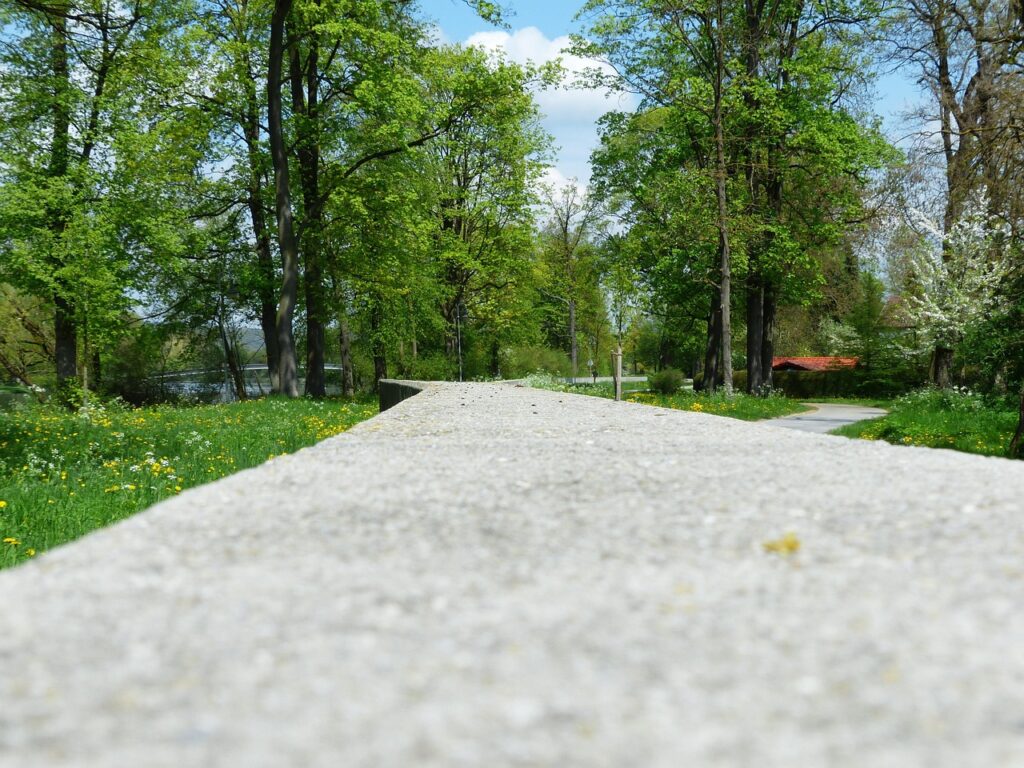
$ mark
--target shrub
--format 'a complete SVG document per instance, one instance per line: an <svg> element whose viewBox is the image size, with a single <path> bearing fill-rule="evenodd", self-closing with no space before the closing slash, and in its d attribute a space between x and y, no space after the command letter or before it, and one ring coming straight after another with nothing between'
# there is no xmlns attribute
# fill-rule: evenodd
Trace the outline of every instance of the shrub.
<svg viewBox="0 0 1024 768"><path fill-rule="evenodd" d="M571 363L568 356L563 351L537 346L523 346L503 349L501 353L501 370L503 378L510 379L520 378L536 372L542 372L554 375L566 376L570 375Z"/></svg>
<svg viewBox="0 0 1024 768"><path fill-rule="evenodd" d="M409 362L403 377L413 380L422 381L443 381L456 379L458 374L457 361L453 361L442 352L421 356Z"/></svg>
<svg viewBox="0 0 1024 768"><path fill-rule="evenodd" d="M681 387L684 380L684 376L680 371L670 368L666 368L648 377L648 382L651 389L660 394L671 395L678 391Z"/></svg>
<svg viewBox="0 0 1024 768"><path fill-rule="evenodd" d="M541 389L566 392L577 391L562 379L542 371L538 371L529 374L522 379L525 386Z"/></svg>
<svg viewBox="0 0 1024 768"><path fill-rule="evenodd" d="M734 369L733 376L733 388L735 392L743 392L746 388L746 371L743 369ZM693 386L696 391L701 391L703 384L703 372L698 372L693 378Z"/></svg>
<svg viewBox="0 0 1024 768"><path fill-rule="evenodd" d="M986 404L983 397L966 387L954 387L947 389L941 389L934 387L927 387L905 394L897 400L896 407L908 411L912 410L969 414L980 413L986 410Z"/></svg>
<svg viewBox="0 0 1024 768"><path fill-rule="evenodd" d="M772 371L772 389L782 391L787 397L799 399L811 399L825 397L864 397L887 398L896 396L920 384L918 372L911 370L892 372L884 372L859 369L853 370L842 369L838 370L814 371L789 370ZM734 391L743 393L746 389L747 377L745 369L735 369L733 379ZM694 389L701 390L704 376L699 373L694 378Z"/></svg>

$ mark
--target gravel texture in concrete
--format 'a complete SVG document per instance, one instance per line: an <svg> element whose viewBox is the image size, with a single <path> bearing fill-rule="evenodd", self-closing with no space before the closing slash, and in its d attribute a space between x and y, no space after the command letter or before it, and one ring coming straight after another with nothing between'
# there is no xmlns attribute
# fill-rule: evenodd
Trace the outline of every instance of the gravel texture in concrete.
<svg viewBox="0 0 1024 768"><path fill-rule="evenodd" d="M861 421L878 418L886 415L887 411L883 409L863 406L831 403L807 403L806 405L814 409L808 412L767 420L761 423L775 427L781 427L800 431L824 434L840 427Z"/></svg>
<svg viewBox="0 0 1024 768"><path fill-rule="evenodd" d="M0 575L0 767L202 768L441 766L749 766L753 768L1011 768L1024 765L1024 463L791 432L706 415L500 385L437 385L337 438L196 490Z"/></svg>

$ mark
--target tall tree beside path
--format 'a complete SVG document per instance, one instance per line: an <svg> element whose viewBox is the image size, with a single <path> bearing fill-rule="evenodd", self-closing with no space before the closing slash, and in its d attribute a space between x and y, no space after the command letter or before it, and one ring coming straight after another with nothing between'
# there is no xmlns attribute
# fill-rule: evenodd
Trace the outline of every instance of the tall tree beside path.
<svg viewBox="0 0 1024 768"><path fill-rule="evenodd" d="M283 277L276 319L278 358L278 391L288 397L298 397L298 373L293 324L293 320L298 292L299 258L291 196L289 162L284 131L282 93L285 52L285 29L292 6L292 0L275 0L270 26L267 85L268 101L268 134L274 171L275 209L277 219L278 241L283 267Z"/></svg>
<svg viewBox="0 0 1024 768"><path fill-rule="evenodd" d="M547 188L544 194L547 220L542 230L541 251L544 274L542 292L551 296L564 305L567 341L569 349L572 377L577 376L579 363L579 327L578 322L581 305L590 285L596 285L598 278L598 252L595 240L602 221L602 210L598 200L579 187L574 180L559 188Z"/></svg>
<svg viewBox="0 0 1024 768"><path fill-rule="evenodd" d="M713 390L720 381L731 391L733 276L738 275L746 300L748 388L757 393L770 384L776 305L785 299L801 301L821 275L815 256L847 238L844 228L864 218L864 198L872 171L885 165L894 155L876 129L852 105L859 76L858 42L875 9L868 3L832 7L772 0L764 3L654 3L643 0L593 0L583 8L590 22L587 37L576 40L576 52L603 62L607 69L592 73L592 82L640 94L640 114L633 120L605 119L605 143L595 157L599 179L604 177L606 194L654 219L642 229L648 239L658 217L682 223L689 217L667 212L665 198L652 199L644 190L667 152L672 152L679 178L674 186L690 198L704 198L701 208L715 225L717 244L714 269L707 269L706 234L695 220L688 222L689 234L666 248L672 262L682 253L691 264L681 275L709 295L703 386ZM631 170L616 146L640 148L659 144L646 170ZM664 180L674 171L665 166Z"/></svg>
<svg viewBox="0 0 1024 768"><path fill-rule="evenodd" d="M894 59L915 69L919 80L932 98L919 117L923 123L920 153L940 156L943 182L942 230L950 234L964 215L966 200L983 188L988 196L991 213L1002 212L1008 216L1015 207L1020 216L1019 154L1006 151L1009 145L1021 143L1012 105L1022 94L1017 9L1014 4L987 0L967 3L960 0L910 0L896 5L889 40ZM934 384L943 388L951 386L955 349L939 339L932 353L931 377ZM931 126L937 124L939 144L936 149ZM944 259L951 260L954 254L944 249Z"/></svg>
<svg viewBox="0 0 1024 768"><path fill-rule="evenodd" d="M440 308L446 327L445 347L448 357L455 361L461 312L474 317L479 331L486 328L492 355L492 372L501 367L494 351L500 340L516 337L518 323L515 316L522 287L528 287L535 233L533 207L550 137L541 129L538 109L531 90L551 84L557 73L549 67L525 67L491 56L479 49L454 47L435 50L426 61L431 103L442 113L454 117L448 130L425 147L422 153L431 180L424 192L429 196L437 229L430 247L436 252L442 283Z"/></svg>
<svg viewBox="0 0 1024 768"><path fill-rule="evenodd" d="M186 92L195 110L209 113L214 121L214 150L223 165L231 165L221 180L232 188L222 198L233 198L237 207L248 212L247 258L237 268L235 277L245 289L242 301L260 324L272 389L278 389L278 348L276 320L280 278L271 219L274 211L271 190L272 165L266 139L267 101L262 84L267 64L269 20L273 5L267 0L220 0L206 7L207 12L198 15L199 37L206 45L202 67L205 77L197 78ZM221 198L212 208L222 210L230 203Z"/></svg>
<svg viewBox="0 0 1024 768"><path fill-rule="evenodd" d="M334 217L347 215L338 209L341 202L352 199L345 189L358 174L366 172L371 165L430 143L446 133L477 108L474 100L457 99L449 112L433 110L423 68L429 51L422 26L411 14L411 6L405 3L377 2L352 3L329 0L288 0L274 3L268 61L268 126L276 183L276 211L284 272L277 316L281 391L292 397L298 392L295 341L291 327L301 284L306 323L306 393L317 398L325 395L325 331L329 318L326 280L333 270L330 261L341 256L323 251ZM485 3L471 4L487 16L494 16L494 8ZM294 176L299 194L293 195L289 185ZM297 173L289 173L288 165L293 162ZM288 100L281 95L287 86Z"/></svg>

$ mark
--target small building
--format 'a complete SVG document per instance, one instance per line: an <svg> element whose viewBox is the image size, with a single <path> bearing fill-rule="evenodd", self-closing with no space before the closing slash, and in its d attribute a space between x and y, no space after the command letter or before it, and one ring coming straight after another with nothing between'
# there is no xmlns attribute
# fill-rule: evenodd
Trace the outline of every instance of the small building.
<svg viewBox="0 0 1024 768"><path fill-rule="evenodd" d="M860 358L855 357L815 356L817 357L773 357L772 370L777 371L824 371L851 370L855 368Z"/></svg>

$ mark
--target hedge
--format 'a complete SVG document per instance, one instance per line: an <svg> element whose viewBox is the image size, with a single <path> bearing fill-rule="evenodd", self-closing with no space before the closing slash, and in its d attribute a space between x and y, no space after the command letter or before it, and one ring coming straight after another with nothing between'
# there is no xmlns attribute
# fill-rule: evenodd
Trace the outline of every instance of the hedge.
<svg viewBox="0 0 1024 768"><path fill-rule="evenodd" d="M773 388L782 391L788 398L807 399L818 397L842 397L853 396L876 397L891 397L902 393L914 387L918 382L887 376L875 372L860 370L841 369L826 371L804 371L786 370L772 372ZM734 389L738 391L746 391L747 376L745 370L736 370L733 377ZM702 375L698 374L694 379L694 386L699 388L702 381Z"/></svg>

